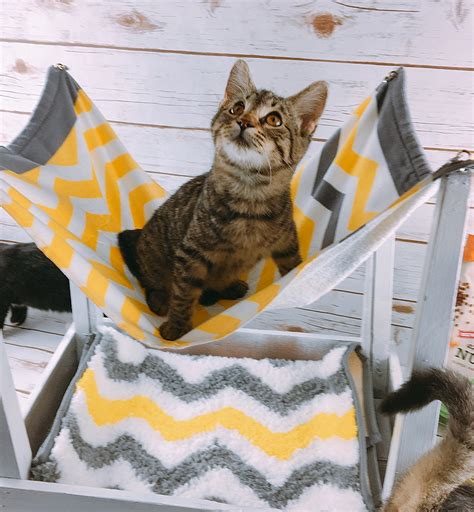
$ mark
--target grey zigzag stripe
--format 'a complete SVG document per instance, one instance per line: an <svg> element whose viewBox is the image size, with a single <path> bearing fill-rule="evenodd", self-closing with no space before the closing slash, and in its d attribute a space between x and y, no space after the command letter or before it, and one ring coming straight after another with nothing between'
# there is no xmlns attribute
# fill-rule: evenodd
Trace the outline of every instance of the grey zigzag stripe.
<svg viewBox="0 0 474 512"><path fill-rule="evenodd" d="M333 243L335 239L337 226L340 216L340 212L345 198L345 194L338 190L324 179L323 179L313 193L313 197L323 205L326 209L331 211L331 215L322 241L321 249L325 248Z"/></svg>
<svg viewBox="0 0 474 512"><path fill-rule="evenodd" d="M314 198L317 190L321 182L325 176L329 168L332 164L336 156L340 139L341 131L339 128L326 142L322 148L320 156L317 170L313 187L311 194Z"/></svg>
<svg viewBox="0 0 474 512"><path fill-rule="evenodd" d="M118 358L114 339L104 338L101 344L101 349L104 355L103 364L109 378L114 380L132 382L138 379L140 375L145 375L150 378L159 381L164 390L178 397L187 403L212 397L221 390L227 388L233 388L250 396L272 410L282 415L286 415L293 411L306 402L314 398L316 394L331 393L340 394L348 389L348 381L343 368L339 370L327 379L314 378L297 385L284 394L277 393L255 376L238 364L212 372L204 381L198 384L192 384L185 381L178 372L160 358L152 355L147 355L141 364L137 365L121 362Z"/></svg>
<svg viewBox="0 0 474 512"><path fill-rule="evenodd" d="M282 486L271 485L262 473L243 461L237 454L216 442L203 450L192 453L183 462L172 468L167 468L157 459L144 450L141 444L130 435L123 434L114 441L98 447L88 444L81 436L77 420L70 412L63 426L69 429L73 446L79 457L90 467L96 469L110 465L117 460L126 460L132 467L138 477L150 483L153 491L159 494L171 495L177 488L213 469L225 468L231 471L243 485L249 487L260 498L273 507L280 508L286 505L288 501L296 499L308 488L316 484L331 484L343 489L349 488L360 493L358 465L342 466L327 461L317 461L295 470Z"/></svg>

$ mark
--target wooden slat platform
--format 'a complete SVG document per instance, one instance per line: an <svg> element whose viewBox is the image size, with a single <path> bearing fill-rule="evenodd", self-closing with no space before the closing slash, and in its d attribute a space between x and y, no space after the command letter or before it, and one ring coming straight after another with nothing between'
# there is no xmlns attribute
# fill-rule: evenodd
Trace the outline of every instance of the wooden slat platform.
<svg viewBox="0 0 474 512"><path fill-rule="evenodd" d="M35 386L72 320L71 314L39 311L29 308L27 320L21 327L14 327L6 323L3 333L4 339L15 386L22 410L23 410L27 401Z"/></svg>

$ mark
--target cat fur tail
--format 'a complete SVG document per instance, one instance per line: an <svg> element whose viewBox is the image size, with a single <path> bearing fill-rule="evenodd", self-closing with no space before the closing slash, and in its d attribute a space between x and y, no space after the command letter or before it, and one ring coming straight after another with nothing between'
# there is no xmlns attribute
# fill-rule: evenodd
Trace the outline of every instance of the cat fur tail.
<svg viewBox="0 0 474 512"><path fill-rule="evenodd" d="M137 259L136 245L142 230L140 229L135 229L133 230L127 230L123 231L118 234L118 242L120 251L125 262L130 271L140 282L141 276Z"/></svg>
<svg viewBox="0 0 474 512"><path fill-rule="evenodd" d="M451 370L428 368L414 372L410 380L399 389L386 397L381 404L381 411L386 414L404 413L420 409L435 400L441 400L448 409L449 415L448 429L443 440L414 464L395 486L392 495L382 510L386 512L399 511L439 511L448 510L445 506L451 493L456 493L459 487L474 475L474 396L472 386L468 379Z"/></svg>

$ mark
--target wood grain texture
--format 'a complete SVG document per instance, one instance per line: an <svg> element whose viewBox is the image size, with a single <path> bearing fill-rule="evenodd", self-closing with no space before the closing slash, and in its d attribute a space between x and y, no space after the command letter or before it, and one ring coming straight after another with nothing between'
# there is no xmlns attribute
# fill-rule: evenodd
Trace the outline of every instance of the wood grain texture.
<svg viewBox="0 0 474 512"><path fill-rule="evenodd" d="M6 325L3 332L6 351L13 376L14 384L21 401L22 410L26 409L30 393L34 390L36 385L62 338L70 321L70 314L47 313L29 308L28 318L23 327L19 328Z"/></svg>
<svg viewBox="0 0 474 512"><path fill-rule="evenodd" d="M42 311L32 308L28 308L28 315L25 323L18 327L13 326L7 321L4 328L4 337L6 342L11 343L15 343L17 339L19 343L23 344L24 339L21 332L25 330L33 330L40 334L32 341L31 346L35 348L47 351L54 352L57 344L54 338L43 338L40 333L47 333L56 334L61 336L65 334L67 327L72 321L71 313L64 313L49 311Z"/></svg>
<svg viewBox="0 0 474 512"><path fill-rule="evenodd" d="M39 376L45 368L52 354L41 350L35 350L28 347L24 347L6 343L6 350L13 375L15 388L27 392L31 393ZM41 333L42 338L48 336L46 333ZM60 341L60 336L50 334L49 336L55 336ZM28 335L31 340L32 333L30 331Z"/></svg>
<svg viewBox="0 0 474 512"><path fill-rule="evenodd" d="M0 110L31 112L41 92L47 67L59 61L69 65L72 74L94 100L107 119L120 122L150 125L207 129L222 97L228 73L235 59L227 57L183 55L90 48L3 43L2 74L0 78ZM456 149L473 147L473 114L466 108L473 97L470 72L413 68L408 71L408 97L415 126L422 144L427 147ZM261 87L271 88L283 95L293 94L315 80L323 79L329 82L330 93L327 105L315 137L326 139L346 120L353 110L381 81L391 67L359 65L356 73L337 63L320 63L285 60L277 63L270 59L248 59L255 82ZM21 59L33 70L25 75L14 70L17 59Z"/></svg>
<svg viewBox="0 0 474 512"><path fill-rule="evenodd" d="M243 55L255 55L302 59L385 63L425 66L472 67L472 60L467 49L472 47L472 4L466 0L443 2L432 0L395 0L380 2L374 0L338 1L325 0L298 2L279 0L271 2L264 0L172 0L132 0L89 2L85 9L80 2L71 0L66 2L57 0L22 2L3 0L4 18L2 37L40 42L65 43L76 46L104 46L120 48Z"/></svg>

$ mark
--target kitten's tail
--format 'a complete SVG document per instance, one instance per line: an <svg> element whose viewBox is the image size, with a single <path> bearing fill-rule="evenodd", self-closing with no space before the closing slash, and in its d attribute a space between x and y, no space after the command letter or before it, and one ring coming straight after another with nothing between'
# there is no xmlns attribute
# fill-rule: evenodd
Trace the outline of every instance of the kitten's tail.
<svg viewBox="0 0 474 512"><path fill-rule="evenodd" d="M142 230L140 229L135 229L133 230L127 230L123 231L118 234L118 243L120 251L125 262L127 266L133 275L141 282L141 276L137 259L136 245Z"/></svg>
<svg viewBox="0 0 474 512"><path fill-rule="evenodd" d="M474 433L474 396L471 384L468 379L453 371L433 368L428 368L421 370L415 371L409 381L402 385L400 389L388 395L381 404L381 412L388 414L392 414L400 412L408 412L420 409L434 400L439 400L443 402L449 411L449 430L455 439L463 443L471 444Z"/></svg>
<svg viewBox="0 0 474 512"><path fill-rule="evenodd" d="M457 488L471 477L474 467L472 454L474 450L474 395L469 380L453 371L429 368L414 372L410 380L398 390L388 395L381 404L382 412L389 413L408 412L422 408L434 400L441 400L447 407L449 414L448 431L444 438L414 464L401 478L396 484L391 496L383 508L383 512L393 512L423 510L441 511L450 510L443 506L457 495ZM460 511L469 509L456 508Z"/></svg>

